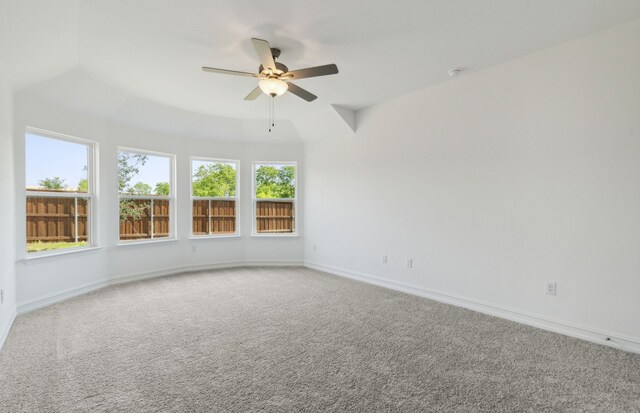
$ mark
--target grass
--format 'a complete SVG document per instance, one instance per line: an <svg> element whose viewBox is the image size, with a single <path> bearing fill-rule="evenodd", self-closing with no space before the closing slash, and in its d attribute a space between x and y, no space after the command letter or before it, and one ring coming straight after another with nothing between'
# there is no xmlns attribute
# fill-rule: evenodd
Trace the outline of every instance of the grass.
<svg viewBox="0 0 640 413"><path fill-rule="evenodd" d="M36 242L27 244L27 252L36 252L69 248L87 246L87 241L82 241L80 242Z"/></svg>

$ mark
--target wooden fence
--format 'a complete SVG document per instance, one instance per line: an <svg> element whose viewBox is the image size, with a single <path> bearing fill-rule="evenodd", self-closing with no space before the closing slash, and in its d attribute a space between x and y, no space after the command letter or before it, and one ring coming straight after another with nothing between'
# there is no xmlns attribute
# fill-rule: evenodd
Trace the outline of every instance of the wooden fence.
<svg viewBox="0 0 640 413"><path fill-rule="evenodd" d="M157 199L124 199L120 201L123 207L120 209L125 209L129 206L140 210L140 215L131 216L124 219L120 218L120 240L129 240L159 238L169 237L170 231L170 209L169 200Z"/></svg>
<svg viewBox="0 0 640 413"><path fill-rule="evenodd" d="M236 208L235 201L231 200L193 200L193 222L192 226L194 235L228 234L232 234L236 232Z"/></svg>
<svg viewBox="0 0 640 413"><path fill-rule="evenodd" d="M26 204L27 226L27 243L38 242L70 242L87 241L89 228L88 217L89 205L85 197L48 197L27 195ZM140 210L139 219L131 217L120 221L120 240L146 239L168 237L170 232L170 202L165 200L133 199L120 202L129 202ZM194 235L221 234L231 234L237 232L236 209L236 202L232 200L193 200L193 220L192 227ZM295 216L294 203L290 201L256 201L256 229L258 233L295 233Z"/></svg>
<svg viewBox="0 0 640 413"><path fill-rule="evenodd" d="M86 241L88 232L88 204L86 198L78 197L55 197L27 196L26 205L26 221L27 242L73 242Z"/></svg>
<svg viewBox="0 0 640 413"><path fill-rule="evenodd" d="M256 233L291 233L295 232L295 210L293 201L256 201Z"/></svg>

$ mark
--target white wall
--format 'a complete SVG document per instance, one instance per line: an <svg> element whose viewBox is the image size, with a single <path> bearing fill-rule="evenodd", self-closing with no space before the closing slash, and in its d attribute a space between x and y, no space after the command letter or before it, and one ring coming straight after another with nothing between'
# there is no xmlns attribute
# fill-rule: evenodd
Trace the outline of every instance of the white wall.
<svg viewBox="0 0 640 413"><path fill-rule="evenodd" d="M4 302L0 306L0 348L2 347L4 334L6 334L15 314L16 306L15 249L15 224L13 218L15 209L13 163L12 126L12 95L10 86L0 75L0 187L6 191L0 203L0 227L3 231L0 235L0 287L4 292Z"/></svg>
<svg viewBox="0 0 640 413"><path fill-rule="evenodd" d="M251 161L259 160L302 161L303 149L301 144L278 145L254 144L243 144L185 137L135 129L71 110L21 91L15 98L15 162L17 207L15 211L17 258L18 306L23 306L30 303L42 303L42 299L110 279L145 273L161 272L177 268L243 263L302 263L303 245L302 237L282 238L251 238L252 211L251 196ZM29 126L93 140L99 143L99 191L97 206L100 250L34 260L25 260L25 229L24 185L24 129ZM177 154L177 207L178 241L138 245L116 246L118 235L116 153L120 146ZM241 238L189 239L191 226L189 190L190 168L190 156L217 157L240 160L241 166L240 174Z"/></svg>
<svg viewBox="0 0 640 413"><path fill-rule="evenodd" d="M476 73L468 73L446 83L359 112L356 136L335 136L305 145L306 201L306 263L346 274L372 276L392 284L405 283L419 290L465 298L547 320L614 335L640 343L640 20ZM557 281L557 296L544 295L544 281ZM406 257L413 257L413 269L403 268ZM389 264L380 263L383 253L389 256Z"/></svg>
<svg viewBox="0 0 640 413"><path fill-rule="evenodd" d="M8 65L2 63L0 69L0 185L5 191L0 204L0 251L0 287L4 292L4 301L0 306L0 350L5 340L16 311L15 245L14 202L13 149L12 141L13 117L13 96ZM0 2L0 56L13 62L13 55L9 53L11 49L10 46L8 24L9 5L4 2Z"/></svg>

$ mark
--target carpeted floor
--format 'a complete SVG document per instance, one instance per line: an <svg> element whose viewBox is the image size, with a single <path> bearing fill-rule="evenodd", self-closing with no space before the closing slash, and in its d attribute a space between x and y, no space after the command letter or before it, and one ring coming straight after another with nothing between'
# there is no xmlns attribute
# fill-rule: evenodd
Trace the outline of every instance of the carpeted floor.
<svg viewBox="0 0 640 413"><path fill-rule="evenodd" d="M640 412L640 356L562 336L467 310L301 268L244 268L177 275L107 288L18 317L0 356L0 412L286 412L315 411L500 412Z"/></svg>

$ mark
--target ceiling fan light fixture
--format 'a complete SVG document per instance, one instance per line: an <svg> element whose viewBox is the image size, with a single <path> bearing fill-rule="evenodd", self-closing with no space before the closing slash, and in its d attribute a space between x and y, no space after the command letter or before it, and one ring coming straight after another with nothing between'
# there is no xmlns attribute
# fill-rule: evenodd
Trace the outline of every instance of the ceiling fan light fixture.
<svg viewBox="0 0 640 413"><path fill-rule="evenodd" d="M285 93L288 89L288 84L284 81L274 78L270 78L268 79L264 79L259 81L259 86L262 91L263 92L268 95L274 97L280 96Z"/></svg>

